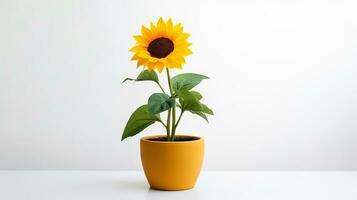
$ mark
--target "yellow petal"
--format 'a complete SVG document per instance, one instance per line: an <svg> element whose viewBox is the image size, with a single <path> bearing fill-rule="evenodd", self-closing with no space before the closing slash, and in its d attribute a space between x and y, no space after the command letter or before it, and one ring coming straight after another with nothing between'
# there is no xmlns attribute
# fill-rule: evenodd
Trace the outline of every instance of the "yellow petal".
<svg viewBox="0 0 357 200"><path fill-rule="evenodd" d="M175 53L179 54L180 55L184 55L184 56L192 54L192 51L188 48L177 48Z"/></svg>
<svg viewBox="0 0 357 200"><path fill-rule="evenodd" d="M139 35L132 36L134 37L134 38L137 42L139 44L146 46L148 45L148 41L143 36Z"/></svg>
<svg viewBox="0 0 357 200"><path fill-rule="evenodd" d="M163 19L162 20L161 16L157 23L157 31L159 35L163 35L165 33L166 29L166 25Z"/></svg>
<svg viewBox="0 0 357 200"><path fill-rule="evenodd" d="M185 60L183 56L176 55L178 56L173 57L174 62L177 64L184 64L185 62Z"/></svg>
<svg viewBox="0 0 357 200"><path fill-rule="evenodd" d="M175 41L174 44L176 48L184 48L189 46L193 44L192 43L185 41Z"/></svg>
<svg viewBox="0 0 357 200"><path fill-rule="evenodd" d="M150 28L153 35L156 35L157 33L157 29L155 25L151 22L150 23Z"/></svg>
<svg viewBox="0 0 357 200"><path fill-rule="evenodd" d="M184 57L182 56L183 57L180 56L178 57L177 57L179 62L182 64L185 64L186 62Z"/></svg>
<svg viewBox="0 0 357 200"><path fill-rule="evenodd" d="M142 26L141 32L143 37L144 37L147 42L148 45L153 39L154 35L152 30L150 30L144 26Z"/></svg>
<svg viewBox="0 0 357 200"><path fill-rule="evenodd" d="M139 59L137 63L137 67L144 65L146 65L148 61L146 60L148 59Z"/></svg>
<svg viewBox="0 0 357 200"><path fill-rule="evenodd" d="M168 62L166 58L162 58L158 60L160 61L158 62L164 63L164 64Z"/></svg>
<svg viewBox="0 0 357 200"><path fill-rule="evenodd" d="M151 34L152 34L150 30L144 26L141 27L141 32L143 36L151 36Z"/></svg>
<svg viewBox="0 0 357 200"><path fill-rule="evenodd" d="M146 47L138 45L139 46L135 46L130 49L131 52L135 52L146 51Z"/></svg>
<svg viewBox="0 0 357 200"><path fill-rule="evenodd" d="M182 65L180 64L175 67L175 68L182 69Z"/></svg>
<svg viewBox="0 0 357 200"><path fill-rule="evenodd" d="M145 51L140 51L139 53L138 51L138 56L144 58L150 58L151 56L149 52Z"/></svg>
<svg viewBox="0 0 357 200"><path fill-rule="evenodd" d="M183 28L181 24L182 23L177 23L179 24L176 24L173 30L173 35L171 36L175 39L174 40L179 37L182 33L183 32Z"/></svg>
<svg viewBox="0 0 357 200"><path fill-rule="evenodd" d="M134 54L131 59L133 62L133 60L137 60L140 59L138 55L136 54Z"/></svg>
<svg viewBox="0 0 357 200"><path fill-rule="evenodd" d="M146 66L149 72L153 70L153 68L151 68L148 66Z"/></svg>
<svg viewBox="0 0 357 200"><path fill-rule="evenodd" d="M167 57L168 63L168 65L174 66L175 65L179 64L179 63L176 57L172 56L171 55L168 59Z"/></svg>
<svg viewBox="0 0 357 200"><path fill-rule="evenodd" d="M149 60L149 61L154 63L158 62L159 59L154 57L150 57Z"/></svg>
<svg viewBox="0 0 357 200"><path fill-rule="evenodd" d="M155 63L148 62L147 64L148 68L149 69L153 69L155 67Z"/></svg>
<svg viewBox="0 0 357 200"><path fill-rule="evenodd" d="M189 36L190 38L190 34L186 33L184 33L180 34L176 39L175 37L175 41L185 41Z"/></svg>
<svg viewBox="0 0 357 200"><path fill-rule="evenodd" d="M157 68L160 73L161 73L164 67L164 64L159 62L156 64L156 70Z"/></svg>
<svg viewBox="0 0 357 200"><path fill-rule="evenodd" d="M171 36L173 31L173 23L170 17L166 24L166 28L167 36Z"/></svg>

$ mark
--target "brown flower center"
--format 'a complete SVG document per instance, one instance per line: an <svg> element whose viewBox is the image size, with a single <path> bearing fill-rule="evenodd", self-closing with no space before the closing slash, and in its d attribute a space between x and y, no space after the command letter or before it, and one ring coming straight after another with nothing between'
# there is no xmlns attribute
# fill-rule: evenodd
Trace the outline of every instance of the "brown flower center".
<svg viewBox="0 0 357 200"><path fill-rule="evenodd" d="M149 47L148 45L148 50L151 56L154 57L159 58L163 58L169 55L174 49L174 43L169 39L164 37L160 37L150 42Z"/></svg>

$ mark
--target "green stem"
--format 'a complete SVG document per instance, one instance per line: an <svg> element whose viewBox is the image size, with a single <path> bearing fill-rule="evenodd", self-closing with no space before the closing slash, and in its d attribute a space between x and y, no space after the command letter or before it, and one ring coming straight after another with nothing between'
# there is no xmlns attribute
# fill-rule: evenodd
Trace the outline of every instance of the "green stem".
<svg viewBox="0 0 357 200"><path fill-rule="evenodd" d="M161 120L157 120L166 128L167 128L166 124Z"/></svg>
<svg viewBox="0 0 357 200"><path fill-rule="evenodd" d="M173 91L171 83L171 79L170 75L169 70L170 69L166 68L167 75L169 88L171 96L172 94L173 96Z"/></svg>
<svg viewBox="0 0 357 200"><path fill-rule="evenodd" d="M166 68L167 77L168 81L169 88L171 96L172 98L173 96L173 90L171 80L170 73L168 68ZM174 126L176 122L176 108L175 110L176 105L175 104L172 108L172 129L171 131L174 129ZM171 140L175 139L172 136L173 132L171 132L171 136ZM171 109L169 109L169 113L171 110ZM169 121L171 119L168 119L168 123Z"/></svg>
<svg viewBox="0 0 357 200"><path fill-rule="evenodd" d="M176 127L175 129L176 119L176 106L175 104L172 108L172 124L171 137L171 141L174 141L175 137L175 131Z"/></svg>
<svg viewBox="0 0 357 200"><path fill-rule="evenodd" d="M159 82L156 82L164 94L166 94L165 90L163 88Z"/></svg>
<svg viewBox="0 0 357 200"><path fill-rule="evenodd" d="M175 135L176 129L179 123L184 112L182 109L179 117L176 123L176 124L173 125L172 133L171 136L171 140L174 141L175 137Z"/></svg>
<svg viewBox="0 0 357 200"><path fill-rule="evenodd" d="M169 142L170 136L170 124L171 120L170 122L171 114L171 109L168 110L167 121L166 129L167 131L167 139Z"/></svg>

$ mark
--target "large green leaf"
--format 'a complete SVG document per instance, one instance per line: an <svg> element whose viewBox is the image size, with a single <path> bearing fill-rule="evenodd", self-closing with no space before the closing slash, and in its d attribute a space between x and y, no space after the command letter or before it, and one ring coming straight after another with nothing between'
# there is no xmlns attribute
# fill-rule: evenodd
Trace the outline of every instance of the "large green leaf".
<svg viewBox="0 0 357 200"><path fill-rule="evenodd" d="M153 81L157 83L159 82L158 76L156 72L154 70L148 71L150 70L143 70L138 76L136 79L128 78L124 79L123 84L126 81L130 80L131 81Z"/></svg>
<svg viewBox="0 0 357 200"><path fill-rule="evenodd" d="M183 91L179 93L179 101L181 105L181 109L185 111L185 110L194 111L202 111L203 108L202 107L201 103L200 103L198 98L197 93L188 91Z"/></svg>
<svg viewBox="0 0 357 200"><path fill-rule="evenodd" d="M191 89L200 83L202 80L210 78L208 77L203 75L192 73L184 73L176 76L171 79L172 83L172 86L175 92L178 93L182 91L187 91Z"/></svg>
<svg viewBox="0 0 357 200"><path fill-rule="evenodd" d="M148 104L148 110L150 114L156 114L160 113L169 109L175 105L175 100L167 95L162 93L154 93L149 97Z"/></svg>
<svg viewBox="0 0 357 200"><path fill-rule="evenodd" d="M124 140L125 138L133 136L139 133L143 130L157 121L160 121L160 116L158 115L153 115L149 113L147 105L142 105L144 106L141 106L133 112L126 125L121 140Z"/></svg>

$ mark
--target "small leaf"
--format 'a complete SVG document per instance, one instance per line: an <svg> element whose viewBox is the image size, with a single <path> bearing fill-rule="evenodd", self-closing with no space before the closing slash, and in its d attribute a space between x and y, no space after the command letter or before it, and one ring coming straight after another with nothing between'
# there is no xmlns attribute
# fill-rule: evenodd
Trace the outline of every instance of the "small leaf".
<svg viewBox="0 0 357 200"><path fill-rule="evenodd" d="M130 117L125 127L121 140L124 140L125 138L133 136L139 133L143 130L157 121L160 121L160 116L158 115L153 115L148 112L148 107L147 105L143 105L134 111L132 115Z"/></svg>
<svg viewBox="0 0 357 200"><path fill-rule="evenodd" d="M207 121L205 122L209 122L207 117L206 114L200 111L189 111L193 114L195 114L201 117Z"/></svg>
<svg viewBox="0 0 357 200"><path fill-rule="evenodd" d="M176 76L171 79L172 81L172 85L175 92L183 91L187 90L187 91L191 89L200 83L202 80L210 78L208 77L203 75L192 73L184 73Z"/></svg>
<svg viewBox="0 0 357 200"><path fill-rule="evenodd" d="M154 93L149 97L148 104L148 110L150 114L156 114L160 113L169 109L175 105L175 100L171 98L167 95L162 93Z"/></svg>
<svg viewBox="0 0 357 200"><path fill-rule="evenodd" d="M123 83L127 81L135 81L136 79L129 78L125 78L122 82Z"/></svg>
<svg viewBox="0 0 357 200"><path fill-rule="evenodd" d="M205 104L201 104L202 106L202 112L207 114L214 115L213 111L206 105Z"/></svg>
<svg viewBox="0 0 357 200"><path fill-rule="evenodd" d="M203 99L202 98L202 96L199 92L195 91L189 91L199 100Z"/></svg>
<svg viewBox="0 0 357 200"><path fill-rule="evenodd" d="M143 70L138 76L136 79L128 78L124 79L123 84L126 81L153 81L157 83L159 82L158 76L156 72L154 70L148 71L150 70Z"/></svg>
<svg viewBox="0 0 357 200"><path fill-rule="evenodd" d="M202 111L202 106L197 97L197 93L192 92L188 91L183 91L179 93L179 101L181 105L182 109L182 110L197 111Z"/></svg>
<svg viewBox="0 0 357 200"><path fill-rule="evenodd" d="M145 70L141 72L138 76L136 80L139 81L150 81L159 82L157 73L153 70L149 71L150 70Z"/></svg>
<svg viewBox="0 0 357 200"><path fill-rule="evenodd" d="M208 123L208 119L206 115L207 114L213 115L213 111L206 105L201 103L200 100L202 99L202 95L198 92L194 91L181 91L179 94L179 100L181 105L181 109L184 111L187 110L191 112L193 114L195 114L201 117L207 121Z"/></svg>

